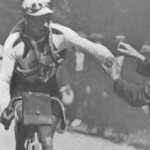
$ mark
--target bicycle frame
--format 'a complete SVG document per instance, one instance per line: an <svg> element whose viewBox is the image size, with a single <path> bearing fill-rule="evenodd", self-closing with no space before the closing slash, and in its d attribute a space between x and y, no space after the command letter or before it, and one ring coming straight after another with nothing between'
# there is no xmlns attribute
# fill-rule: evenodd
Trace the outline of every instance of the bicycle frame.
<svg viewBox="0 0 150 150"><path fill-rule="evenodd" d="M34 136L33 137L29 137L25 142L25 146L24 144L26 150L43 150L42 145L39 140L38 133L36 132L34 132Z"/></svg>

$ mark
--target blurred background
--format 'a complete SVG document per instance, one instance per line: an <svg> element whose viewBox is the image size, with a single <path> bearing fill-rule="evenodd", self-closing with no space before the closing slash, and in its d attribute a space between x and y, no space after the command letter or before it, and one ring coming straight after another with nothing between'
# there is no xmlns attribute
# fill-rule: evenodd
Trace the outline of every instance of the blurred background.
<svg viewBox="0 0 150 150"><path fill-rule="evenodd" d="M96 129L91 133L95 133L95 135L110 139L117 142L121 142L125 141L131 144L140 144L150 143L150 118L147 106L137 108L133 108L123 101L113 92L112 87L113 82L106 74L103 70L100 63L88 54L78 52L78 50L74 48L67 49L67 58L62 67L58 71L58 77L59 87L69 86L73 93L73 103L67 108L67 115L70 122L72 122L76 119L80 119L87 125L89 130ZM55 14L54 15L53 21L67 26L71 28L83 36L94 42L99 42L103 44L111 50L115 55L119 39L122 39L130 44L145 55L150 56L150 14L150 0L60 0L53 0ZM20 9L22 1L20 0L0 0L0 42L3 43L8 35L10 30L22 17L22 13ZM137 60L129 58L126 58L124 63L122 76L128 81L137 84L144 84L148 79L142 77L135 72Z"/></svg>

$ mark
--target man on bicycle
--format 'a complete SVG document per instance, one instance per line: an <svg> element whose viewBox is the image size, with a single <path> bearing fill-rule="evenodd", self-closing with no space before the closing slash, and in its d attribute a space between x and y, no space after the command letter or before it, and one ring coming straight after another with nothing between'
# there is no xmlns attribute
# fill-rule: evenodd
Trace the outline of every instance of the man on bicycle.
<svg viewBox="0 0 150 150"><path fill-rule="evenodd" d="M65 119L60 115L62 112L62 108L60 104L61 102L58 87L57 89L56 74L57 68L61 65L61 61L65 53L65 49L71 46L75 46L93 55L101 61L99 62L107 63L108 58L114 58L111 52L104 46L99 44L95 44L81 37L75 32L71 29L62 25L53 23L51 20L53 12L52 8L52 4L51 0L24 0L22 7L24 15L23 20L18 23L13 29L4 44L3 59L2 67L0 74L0 106L2 110L1 114L1 121L4 125L6 129L8 129L12 119L14 118L13 113L7 107L9 103L14 98L21 95L25 92L33 92L40 93L49 94L54 97L58 100L52 104L52 125L48 126L40 127L39 130L41 136L41 140L44 150L53 150L53 136L57 125L60 119ZM17 150L22 148L17 143Z"/></svg>

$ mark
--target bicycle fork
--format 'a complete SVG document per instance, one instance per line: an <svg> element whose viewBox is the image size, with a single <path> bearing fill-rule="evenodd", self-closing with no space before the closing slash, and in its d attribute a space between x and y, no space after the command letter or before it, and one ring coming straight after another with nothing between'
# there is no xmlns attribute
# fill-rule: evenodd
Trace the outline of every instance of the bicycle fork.
<svg viewBox="0 0 150 150"><path fill-rule="evenodd" d="M41 143L39 142L39 138L37 132L35 132L34 135L35 136L31 139L32 138L28 139L27 143L29 143L25 145L29 145L26 147L28 147L27 150L43 150L42 147ZM32 141L31 142L31 140L32 140Z"/></svg>

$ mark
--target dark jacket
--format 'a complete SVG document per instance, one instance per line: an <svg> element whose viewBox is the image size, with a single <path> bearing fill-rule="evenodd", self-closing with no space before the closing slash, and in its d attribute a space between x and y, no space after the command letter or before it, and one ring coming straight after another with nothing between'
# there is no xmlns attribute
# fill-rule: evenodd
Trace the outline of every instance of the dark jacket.
<svg viewBox="0 0 150 150"><path fill-rule="evenodd" d="M120 78L116 80L113 85L113 89L116 93L119 96L125 101L131 105L135 107L141 107L139 106L149 105L150 107L150 79L146 84L142 85L136 85L128 82L121 78ZM150 59L148 58L146 58L145 61L140 64L137 69L137 72L142 75L148 77L150 77Z"/></svg>

